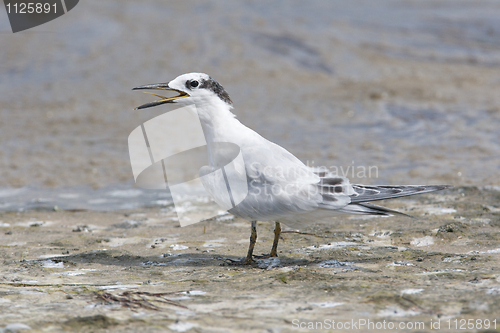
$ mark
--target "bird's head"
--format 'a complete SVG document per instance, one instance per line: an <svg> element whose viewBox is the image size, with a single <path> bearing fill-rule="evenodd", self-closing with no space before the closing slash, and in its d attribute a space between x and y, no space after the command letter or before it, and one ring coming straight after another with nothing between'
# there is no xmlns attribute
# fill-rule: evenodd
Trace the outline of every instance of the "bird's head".
<svg viewBox="0 0 500 333"><path fill-rule="evenodd" d="M178 95L171 97L166 97L149 92L145 92L152 95L161 98L153 102L144 104L135 109L142 109L152 107L168 103L174 103L183 106L194 104L197 106L202 106L206 104L226 103L231 109L232 103L228 94L220 84L208 75L203 73L187 73L179 76L170 82L166 83L149 84L133 88L133 90L163 90L176 92Z"/></svg>

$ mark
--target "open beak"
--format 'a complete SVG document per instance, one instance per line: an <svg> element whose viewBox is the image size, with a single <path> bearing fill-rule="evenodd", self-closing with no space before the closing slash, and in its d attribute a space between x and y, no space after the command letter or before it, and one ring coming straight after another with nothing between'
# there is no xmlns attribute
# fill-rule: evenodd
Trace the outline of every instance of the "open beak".
<svg viewBox="0 0 500 333"><path fill-rule="evenodd" d="M156 106L167 103L173 103L174 100L182 98L189 97L189 94L182 91L171 88L168 85L168 83L160 83L154 84L145 85L133 88L132 90L159 90L174 91L180 94L173 97L166 97L156 94L149 92L144 92L149 94L161 98L153 102L147 103L135 108L135 110L139 109L143 109Z"/></svg>

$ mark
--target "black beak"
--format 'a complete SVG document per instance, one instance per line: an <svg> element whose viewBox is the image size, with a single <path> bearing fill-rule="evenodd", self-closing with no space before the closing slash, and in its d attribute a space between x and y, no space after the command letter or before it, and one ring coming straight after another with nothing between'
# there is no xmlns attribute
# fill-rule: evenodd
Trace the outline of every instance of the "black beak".
<svg viewBox="0 0 500 333"><path fill-rule="evenodd" d="M153 102L144 104L134 109L143 109L156 106L163 104L170 103L174 103L175 100L182 98L189 97L189 94L179 90L174 89L169 87L168 83L159 83L155 84L150 84L136 87L131 90L159 90L174 91L180 94L173 97L166 97L149 92L144 92L149 94L161 98Z"/></svg>

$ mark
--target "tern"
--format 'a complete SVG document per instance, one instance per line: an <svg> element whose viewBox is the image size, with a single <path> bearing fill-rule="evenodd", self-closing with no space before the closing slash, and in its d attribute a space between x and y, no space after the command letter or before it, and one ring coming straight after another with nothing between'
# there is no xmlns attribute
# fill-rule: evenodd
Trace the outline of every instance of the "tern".
<svg viewBox="0 0 500 333"><path fill-rule="evenodd" d="M266 139L240 122L232 112L233 104L227 92L216 80L204 73L190 73L181 75L167 83L150 84L137 87L132 90L155 90L176 92L176 96L168 97L149 92L160 99L153 102L141 105L135 109L143 109L169 103L181 106L195 105L206 140L209 154L212 146L222 142L235 143L240 149L244 162L249 192L245 199L228 212L251 222L250 243L246 258L234 263L243 264L251 264L255 262L253 252L257 237L256 221L275 221L274 239L271 251L268 255L259 257L277 257L278 244L281 232L280 222L297 229L319 220L324 220L339 214L389 215L406 214L370 203L374 201L395 198L441 190L450 187L446 185L406 185L368 186L350 183L348 178L331 173L327 169L313 168L307 166L291 153L282 147ZM209 184L203 183L207 191L214 197L217 188ZM208 163L213 163L211 156Z"/></svg>

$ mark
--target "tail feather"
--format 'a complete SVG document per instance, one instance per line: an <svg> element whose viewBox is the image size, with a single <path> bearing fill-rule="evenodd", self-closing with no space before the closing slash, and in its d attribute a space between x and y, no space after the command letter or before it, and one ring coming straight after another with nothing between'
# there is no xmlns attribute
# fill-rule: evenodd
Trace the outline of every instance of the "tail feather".
<svg viewBox="0 0 500 333"><path fill-rule="evenodd" d="M388 216L397 215L401 215L409 217L413 217L413 216L394 210L388 208L365 202L365 203L350 204L346 206L339 210L340 212L350 214L374 215Z"/></svg>

